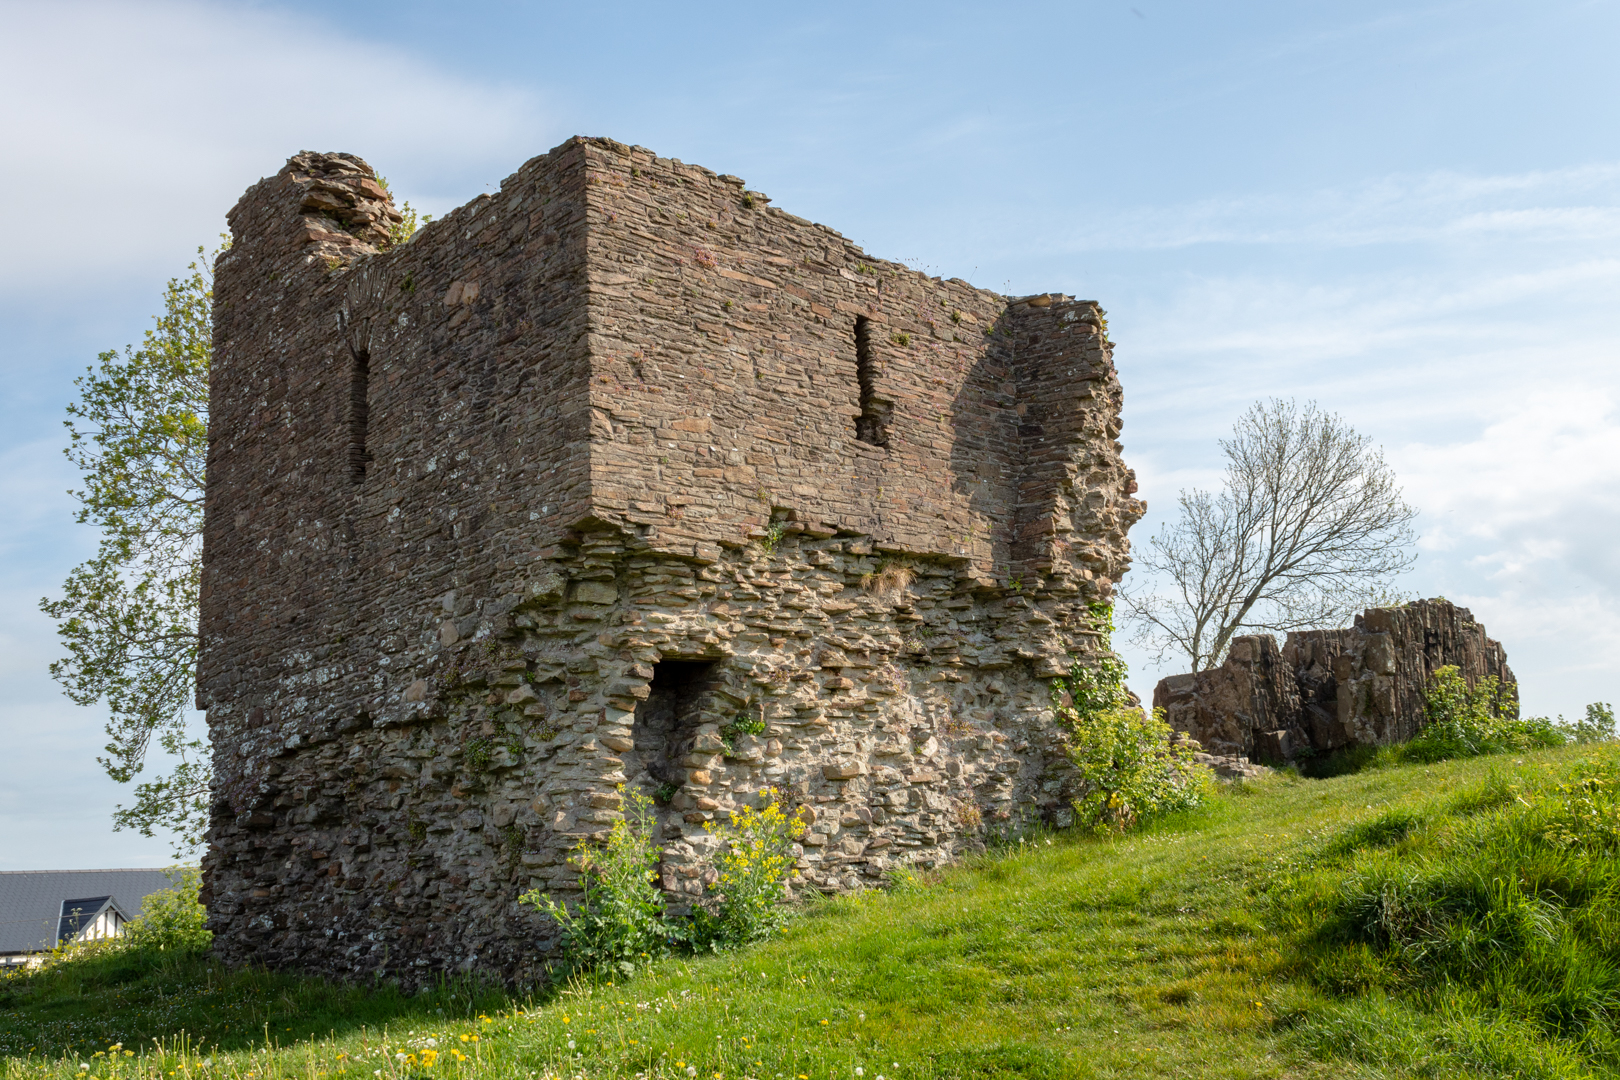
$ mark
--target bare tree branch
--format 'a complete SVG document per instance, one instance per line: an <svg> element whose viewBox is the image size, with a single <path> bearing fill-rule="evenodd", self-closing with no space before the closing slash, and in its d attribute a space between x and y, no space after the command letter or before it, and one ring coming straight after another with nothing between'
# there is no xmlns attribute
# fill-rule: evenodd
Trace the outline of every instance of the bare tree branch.
<svg viewBox="0 0 1620 1080"><path fill-rule="evenodd" d="M1341 623L1411 565L1415 510L1407 504L1381 453L1337 415L1323 412L1315 405L1275 399L1254 404L1221 444L1227 460L1225 481L1220 492L1182 491L1179 519L1163 528L1136 561L1137 569L1163 592L1136 583L1121 592L1137 641L1163 659L1168 653L1186 654L1195 672L1219 664L1232 638L1242 629L1279 632Z"/></svg>

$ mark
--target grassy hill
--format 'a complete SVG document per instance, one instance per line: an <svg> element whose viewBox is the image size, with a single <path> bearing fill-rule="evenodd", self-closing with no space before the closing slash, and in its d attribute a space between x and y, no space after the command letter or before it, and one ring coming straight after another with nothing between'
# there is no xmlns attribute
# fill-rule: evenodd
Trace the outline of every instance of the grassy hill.
<svg viewBox="0 0 1620 1080"><path fill-rule="evenodd" d="M541 1001L456 983L414 998L260 972L225 973L199 958L153 962L118 957L0 984L0 1047L7 1076L209 1078L640 1077L676 1080L923 1080L935 1077L1605 1076L1620 1072L1615 1026L1620 1010L1620 750L1611 744L1379 769L1317 781L1282 775L1228 789L1204 809L1116 840L1049 835L889 892L828 901L794 921L784 939L747 952L670 962L628 983L577 983Z"/></svg>

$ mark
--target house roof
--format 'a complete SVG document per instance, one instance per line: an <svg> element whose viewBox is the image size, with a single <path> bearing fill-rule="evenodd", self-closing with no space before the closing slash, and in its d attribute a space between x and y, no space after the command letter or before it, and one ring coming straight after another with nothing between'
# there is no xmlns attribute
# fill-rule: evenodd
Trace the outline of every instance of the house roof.
<svg viewBox="0 0 1620 1080"><path fill-rule="evenodd" d="M48 950L54 947L63 919L72 910L63 906L68 901L91 918L108 903L114 904L125 915L139 912L143 898L154 892L174 886L168 872L161 869L113 869L107 870L37 871L0 871L0 954Z"/></svg>

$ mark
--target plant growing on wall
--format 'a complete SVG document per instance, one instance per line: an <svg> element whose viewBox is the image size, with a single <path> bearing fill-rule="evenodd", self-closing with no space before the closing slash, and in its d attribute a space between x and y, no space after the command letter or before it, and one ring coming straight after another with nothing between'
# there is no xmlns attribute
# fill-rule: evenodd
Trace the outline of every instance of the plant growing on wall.
<svg viewBox="0 0 1620 1080"><path fill-rule="evenodd" d="M392 247L409 242L418 230L434 220L433 215L420 215L406 199L400 206L401 220L389 224L389 239L384 247ZM377 181L380 186L391 194L391 189L386 177L377 176ZM415 290L408 276L403 287L408 292Z"/></svg>
<svg viewBox="0 0 1620 1080"><path fill-rule="evenodd" d="M1069 758L1078 771L1078 790L1072 801L1079 825L1098 832L1121 831L1154 814L1192 808L1202 801L1212 782L1209 771L1192 760L1192 748L1171 742L1172 732L1159 709L1150 715L1132 701L1125 684L1126 667L1111 651L1112 613L1108 605L1096 604L1090 610L1098 636L1097 659L1089 664L1076 660L1067 676L1054 679L1051 688L1055 718L1069 732Z"/></svg>
<svg viewBox="0 0 1620 1080"><path fill-rule="evenodd" d="M730 722L720 728L719 734L728 754L735 754L735 743L738 738L745 735L760 736L767 734L768 726L764 716L763 703L756 706L758 713L751 713L745 709L737 713Z"/></svg>
<svg viewBox="0 0 1620 1080"><path fill-rule="evenodd" d="M1185 653L1194 672L1216 666L1239 629L1281 631L1340 624L1411 564L1413 508L1404 501L1394 475L1378 450L1337 415L1320 411L1315 405L1275 399L1256 403L1235 425L1232 439L1220 442L1228 464L1220 492L1182 491L1179 519L1163 528L1136 557L1137 572L1150 582L1121 592L1142 644L1162 657L1167 653Z"/></svg>
<svg viewBox="0 0 1620 1080"><path fill-rule="evenodd" d="M201 259L166 286L163 309L139 349L109 350L75 382L80 398L68 406L66 455L82 472L76 520L97 527L102 537L96 553L69 573L59 598L41 600L41 609L55 620L67 655L51 664L51 672L74 702L86 706L104 702L110 714L101 766L118 783L135 783L133 805L115 810L115 828L133 828L150 837L158 827L173 830L175 847L181 855L201 844L211 770L204 743L187 732L186 715L194 690L212 320L212 259ZM178 762L169 773L138 782L153 740Z"/></svg>
<svg viewBox="0 0 1620 1080"><path fill-rule="evenodd" d="M580 872L581 897L573 907L531 888L518 901L550 916L562 928L563 963L573 971L614 969L628 977L646 963L666 955L673 940L680 936L680 930L667 920L657 874L660 852L656 837L658 827L651 798L622 786L618 789L625 800L623 817L614 823L606 843L598 846L584 839L574 847L574 861Z"/></svg>

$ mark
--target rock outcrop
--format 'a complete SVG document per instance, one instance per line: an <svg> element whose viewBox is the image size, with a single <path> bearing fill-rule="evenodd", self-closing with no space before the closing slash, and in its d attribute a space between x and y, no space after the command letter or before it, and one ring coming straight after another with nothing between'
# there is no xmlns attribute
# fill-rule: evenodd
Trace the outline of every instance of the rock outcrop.
<svg viewBox="0 0 1620 1080"><path fill-rule="evenodd" d="M1501 644L1489 638L1469 612L1441 598L1364 611L1352 628L1291 632L1280 651L1271 635L1234 637L1224 663L1216 669L1164 678L1155 689L1153 702L1175 730L1189 734L1212 753L1244 756L1263 761L1291 760L1303 751L1325 753L1351 745L1385 745L1411 739L1424 723L1423 694L1430 675L1441 666L1456 665L1470 684L1489 675L1506 684L1515 681Z"/></svg>

